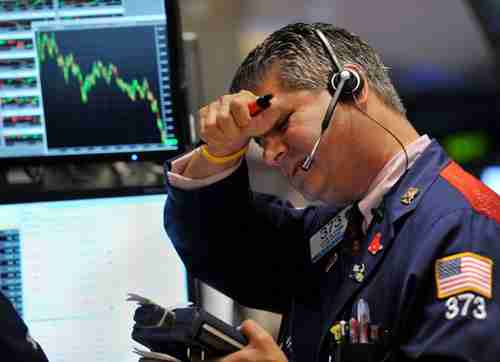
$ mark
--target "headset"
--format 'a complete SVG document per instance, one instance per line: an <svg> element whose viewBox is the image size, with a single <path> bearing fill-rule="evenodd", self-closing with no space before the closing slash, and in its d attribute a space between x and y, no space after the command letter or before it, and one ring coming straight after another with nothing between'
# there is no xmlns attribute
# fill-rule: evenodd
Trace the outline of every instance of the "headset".
<svg viewBox="0 0 500 362"><path fill-rule="evenodd" d="M355 70L343 67L336 56L332 46L322 31L316 28L314 31L325 48L335 69L328 82L328 89L332 97L322 122L320 135L315 143L311 152L300 167L303 171L309 171L323 135L330 123L337 104L339 100L345 101L356 100L356 96L360 94L364 86L364 81L360 74ZM404 145L398 137L388 128L358 107L355 107L369 119L390 134L403 150L405 157L405 173L409 166L409 159L407 151Z"/></svg>
<svg viewBox="0 0 500 362"><path fill-rule="evenodd" d="M315 33L321 41L327 52L335 69L328 82L328 89L332 96L321 125L321 133L313 147L311 152L301 166L302 170L307 171L310 169L322 137L329 125L333 114L339 100L345 101L355 99L355 96L362 91L364 84L363 79L357 71L343 67L339 61L330 43L322 31L318 29L314 29Z"/></svg>

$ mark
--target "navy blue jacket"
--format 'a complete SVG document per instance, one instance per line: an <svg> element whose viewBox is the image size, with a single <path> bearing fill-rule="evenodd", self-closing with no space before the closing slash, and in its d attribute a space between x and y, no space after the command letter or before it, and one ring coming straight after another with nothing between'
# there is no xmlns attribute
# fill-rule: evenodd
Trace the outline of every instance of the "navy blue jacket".
<svg viewBox="0 0 500 362"><path fill-rule="evenodd" d="M47 362L47 358L44 353L41 347L29 336L28 329L17 313L10 301L0 292L0 361L19 362Z"/></svg>
<svg viewBox="0 0 500 362"><path fill-rule="evenodd" d="M244 305L281 313L285 316L285 349L289 358L298 361L328 361L328 329L336 321L349 319L356 302L362 297L370 306L371 320L391 332L390 350L395 361L498 361L500 357L500 320L499 289L500 271L495 265L500 258L500 197L448 158L440 146L434 140L411 168L384 197L380 217L372 223L357 255L339 250L337 262L326 273L324 262L311 262L309 239L339 211L330 207L310 207L299 210L273 197L251 192L245 163L233 174L220 182L194 191L182 191L167 184L168 196L165 209L165 225L168 234L189 271ZM482 290L474 289L475 281L465 278L460 289L444 286L450 267L468 260L477 260L493 267L483 270ZM367 248L377 233L380 237L381 250L373 255ZM366 271L361 280L353 278L353 265L363 265Z"/></svg>

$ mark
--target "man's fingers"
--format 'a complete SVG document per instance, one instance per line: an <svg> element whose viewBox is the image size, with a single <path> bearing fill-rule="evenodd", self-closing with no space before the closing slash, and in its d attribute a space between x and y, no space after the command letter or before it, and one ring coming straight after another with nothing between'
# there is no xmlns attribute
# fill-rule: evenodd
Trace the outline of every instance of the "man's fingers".
<svg viewBox="0 0 500 362"><path fill-rule="evenodd" d="M256 95L248 91L242 91L236 94L224 95L208 105L200 109L199 113L200 119L200 136L209 146L214 155L228 155L240 150L246 145L251 137L261 136L271 130L282 112L278 99L273 98L271 106L253 117L250 114L249 106L257 99Z"/></svg>
<svg viewBox="0 0 500 362"><path fill-rule="evenodd" d="M254 98L257 96L253 95L255 94L247 90L242 90L238 93L241 95L245 95L250 97L254 97Z"/></svg>
<svg viewBox="0 0 500 362"><path fill-rule="evenodd" d="M255 351L252 349L246 348L236 352L235 352L217 361L218 362L247 362L256 361L255 357L254 359Z"/></svg>
<svg viewBox="0 0 500 362"><path fill-rule="evenodd" d="M251 119L249 108L249 104L256 101L256 96L248 91L240 91L232 100L230 104L230 111L233 116L238 127L243 128L247 127L250 123Z"/></svg>
<svg viewBox="0 0 500 362"><path fill-rule="evenodd" d="M252 320L246 320L239 328L242 333L248 338L249 344L242 349L223 358L221 362L247 362L262 361L287 362L287 358L283 352L275 342L270 334L258 324Z"/></svg>
<svg viewBox="0 0 500 362"><path fill-rule="evenodd" d="M244 321L240 327L240 331L246 336L251 344L262 347L268 347L269 343L274 343L272 336L262 327L254 321L249 319L249 320Z"/></svg>
<svg viewBox="0 0 500 362"><path fill-rule="evenodd" d="M241 131L238 125L235 117L231 110L231 105L233 102L233 98L230 96L225 96L221 98L219 111L218 126L222 133L231 139L234 139L240 136Z"/></svg>
<svg viewBox="0 0 500 362"><path fill-rule="evenodd" d="M218 120L218 110L219 106L215 103L212 103L200 110L200 135L201 139L208 143L218 143L222 142L224 138L222 132L219 128L217 124ZM203 109L203 115L201 114Z"/></svg>

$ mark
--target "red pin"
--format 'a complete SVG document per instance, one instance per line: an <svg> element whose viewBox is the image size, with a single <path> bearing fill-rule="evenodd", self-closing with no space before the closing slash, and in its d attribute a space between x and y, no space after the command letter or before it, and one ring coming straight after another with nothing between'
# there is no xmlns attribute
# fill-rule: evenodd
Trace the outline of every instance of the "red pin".
<svg viewBox="0 0 500 362"><path fill-rule="evenodd" d="M381 243L381 238L382 236L380 232L376 233L371 242L368 248L368 250L372 255L376 255L379 251L383 249L383 245Z"/></svg>

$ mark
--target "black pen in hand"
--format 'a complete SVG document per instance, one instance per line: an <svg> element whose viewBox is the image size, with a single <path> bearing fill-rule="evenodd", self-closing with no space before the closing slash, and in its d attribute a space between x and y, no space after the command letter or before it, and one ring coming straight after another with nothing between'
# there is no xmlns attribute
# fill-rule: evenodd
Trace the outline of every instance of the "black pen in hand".
<svg viewBox="0 0 500 362"><path fill-rule="evenodd" d="M273 94L266 94L268 95L261 96L257 98L254 102L249 104L248 107L251 116L253 117L257 115L262 111L268 108L271 104L271 99L273 98Z"/></svg>

